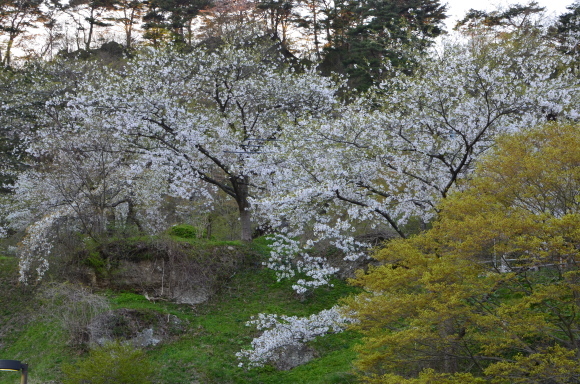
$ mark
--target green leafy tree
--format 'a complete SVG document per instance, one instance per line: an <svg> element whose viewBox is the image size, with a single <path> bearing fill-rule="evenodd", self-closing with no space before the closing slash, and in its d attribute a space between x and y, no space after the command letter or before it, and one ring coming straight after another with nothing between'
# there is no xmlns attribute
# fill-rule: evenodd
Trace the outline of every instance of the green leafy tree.
<svg viewBox="0 0 580 384"><path fill-rule="evenodd" d="M356 366L365 383L484 383L571 383L580 380L578 359L580 320L577 315L580 310L580 194L580 126L573 124L551 124L502 138L495 149L480 166L476 174L463 191L452 194L440 207L440 217L429 231L411 238L392 241L374 255L383 264L357 276L354 282L367 291L349 300L349 310L354 311L359 321L354 327L365 335Z"/></svg>

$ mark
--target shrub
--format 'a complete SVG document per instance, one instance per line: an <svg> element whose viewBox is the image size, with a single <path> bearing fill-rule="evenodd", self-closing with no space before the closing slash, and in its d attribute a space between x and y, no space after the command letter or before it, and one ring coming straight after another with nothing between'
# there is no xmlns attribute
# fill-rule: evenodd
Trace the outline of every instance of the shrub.
<svg viewBox="0 0 580 384"><path fill-rule="evenodd" d="M94 349L90 352L88 357L74 364L69 364L63 365L62 369L65 376L63 384L109 384L113 383L120 384L146 384L151 383L152 367L142 350L136 349L129 345L114 342Z"/></svg>
<svg viewBox="0 0 580 384"><path fill-rule="evenodd" d="M175 236L182 238L189 239L193 239L197 237L197 229L194 227L190 225L184 224L180 224L182 225L177 225L173 226L170 230L170 235Z"/></svg>
<svg viewBox="0 0 580 384"><path fill-rule="evenodd" d="M88 288L78 285L67 283L60 284L51 284L44 290L42 296L44 300L43 307L46 314L57 319L61 325L69 334L69 343L73 346L82 346L88 342L90 332L89 327L93 319L98 315L110 309L108 301L105 297L92 293Z"/></svg>

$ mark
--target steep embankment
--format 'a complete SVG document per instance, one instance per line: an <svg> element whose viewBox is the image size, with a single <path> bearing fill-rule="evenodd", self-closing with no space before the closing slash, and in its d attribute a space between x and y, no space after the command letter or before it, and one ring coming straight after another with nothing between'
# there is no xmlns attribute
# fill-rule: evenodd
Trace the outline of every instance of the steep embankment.
<svg viewBox="0 0 580 384"><path fill-rule="evenodd" d="M108 247L110 260L100 251L101 271L94 267L96 289L79 289L69 284L45 284L34 288L17 285L17 259L10 257L1 258L0 358L21 360L30 363L30 383L59 383L63 380L62 365L87 360L89 346L87 342L94 333L95 324L100 324L103 333L121 340L141 340L147 361L153 368L152 382L172 384L187 383L353 383L350 363L354 355L349 349L356 341L356 335L346 333L329 336L313 342L312 346L319 357L309 363L287 371L279 371L269 366L249 371L239 367L234 353L248 346L257 333L255 328L244 325L253 316L259 313L272 313L305 316L330 307L353 290L341 281L336 281L333 289L322 288L307 297L297 297L291 288L291 282L277 283L271 271L262 269L263 244L244 245L233 243L224 244L206 243L174 238L172 248L181 250L180 259L186 250L192 258L198 257L208 262L204 273L215 271L219 279L207 276L214 289L205 302L197 304L177 304L168 296L159 295L150 289L148 299L142 293L143 284L127 285L128 258L116 264L110 261L120 258L111 251L122 246ZM139 263L164 260L168 263L167 255L153 254L149 252L133 253L134 262ZM91 316L87 332L82 334L83 324L79 325L75 338L71 331L75 328L65 322ZM215 250L224 247L229 253L224 257L229 267L221 269L215 264L217 255ZM17 380L12 373L1 373L0 383L11 383ZM232 258L239 253L245 261L232 264ZM98 315L89 313L84 309L87 302ZM81 308L80 312L67 317L66 313ZM99 307L103 298L109 308ZM119 283L125 275L122 292ZM166 276L171 276L171 270L165 270ZM76 297L85 295L84 302Z"/></svg>

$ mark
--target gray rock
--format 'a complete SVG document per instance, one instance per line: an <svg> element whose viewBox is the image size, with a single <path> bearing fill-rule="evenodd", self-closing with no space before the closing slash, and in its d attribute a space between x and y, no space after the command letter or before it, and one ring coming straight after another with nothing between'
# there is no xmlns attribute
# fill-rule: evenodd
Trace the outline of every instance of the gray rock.
<svg viewBox="0 0 580 384"><path fill-rule="evenodd" d="M209 290L202 287L189 287L189 289L183 289L177 290L177 289L173 292L172 301L173 301L179 304L183 304L194 305L203 303L209 300L212 294L213 293Z"/></svg>
<svg viewBox="0 0 580 384"><path fill-rule="evenodd" d="M275 351L274 355L271 361L278 370L286 371L309 362L318 356L316 350L304 344L298 345L288 345Z"/></svg>
<svg viewBox="0 0 580 384"><path fill-rule="evenodd" d="M154 333L153 328L148 328L139 333L136 337L128 341L135 347L144 348L144 347L153 346L157 345L161 340L154 337Z"/></svg>
<svg viewBox="0 0 580 384"><path fill-rule="evenodd" d="M181 320L174 315L162 314L153 311L126 309L118 309L103 313L95 317L88 326L89 344L103 345L114 340L125 342L139 348L154 346L171 337L182 332L185 326Z"/></svg>

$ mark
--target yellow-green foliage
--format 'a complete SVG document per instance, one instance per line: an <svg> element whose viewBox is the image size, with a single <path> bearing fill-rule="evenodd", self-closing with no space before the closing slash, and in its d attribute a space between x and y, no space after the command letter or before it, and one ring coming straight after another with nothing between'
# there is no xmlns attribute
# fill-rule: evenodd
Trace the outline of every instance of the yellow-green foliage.
<svg viewBox="0 0 580 384"><path fill-rule="evenodd" d="M73 365L63 365L62 369L65 376L64 384L110 384L114 383L123 384L146 384L151 383L152 367L143 351L133 348L132 346L115 342L95 349L90 352L89 356Z"/></svg>
<svg viewBox="0 0 580 384"><path fill-rule="evenodd" d="M431 230L409 239L392 241L374 255L381 265L359 275L353 282L367 291L350 299L347 306L356 311L360 323L353 326L365 336L364 343L359 346L357 366L365 383L471 383L576 382L580 379L579 356L580 324L580 249L580 126L568 124L551 124L500 139L495 149L480 165L474 177L442 204L439 218Z"/></svg>

